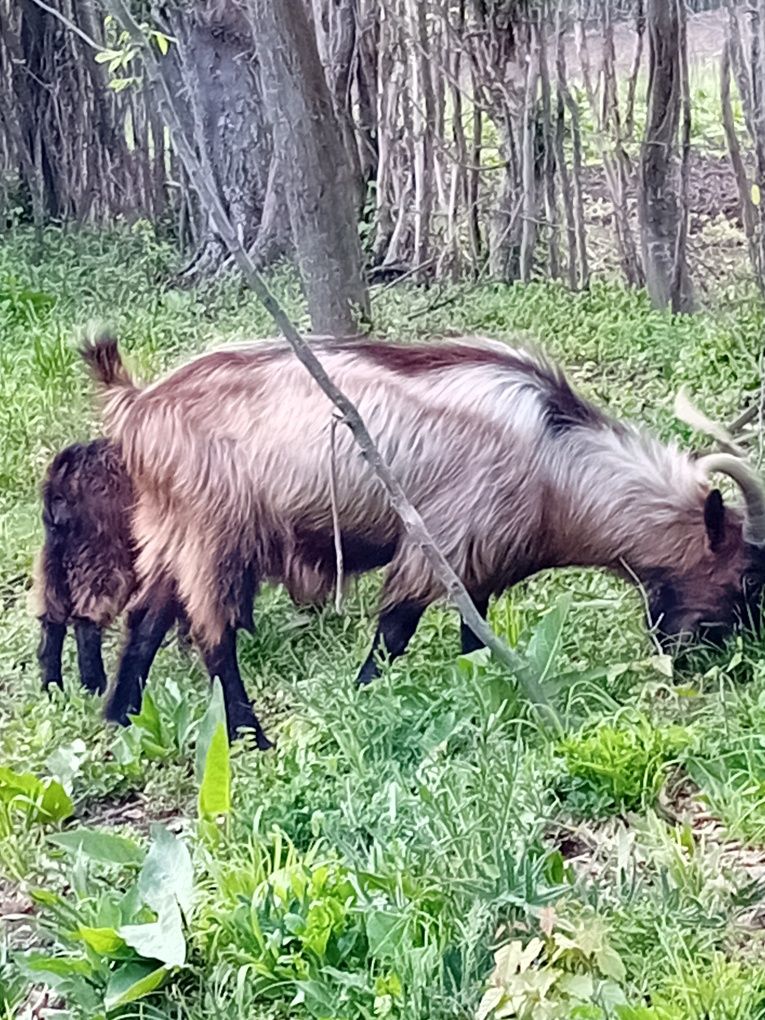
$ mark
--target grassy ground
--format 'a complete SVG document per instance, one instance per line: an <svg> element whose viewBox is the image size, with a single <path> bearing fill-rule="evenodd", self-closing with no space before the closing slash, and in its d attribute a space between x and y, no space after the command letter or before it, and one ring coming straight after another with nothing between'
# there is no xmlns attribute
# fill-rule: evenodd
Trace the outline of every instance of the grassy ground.
<svg viewBox="0 0 765 1020"><path fill-rule="evenodd" d="M167 1017L432 1018L504 1017L645 1020L740 1020L765 1016L765 949L760 906L765 863L765 661L762 645L738 642L694 672L678 675L649 646L634 593L596 572L561 572L521 586L491 607L491 623L528 658L564 717L565 732L551 732L527 709L512 679L479 656L457 662L458 627L451 611L430 610L408 655L367 691L356 692L352 677L370 639L377 579L369 578L349 600L343 615L298 613L281 591L266 591L257 603L257 636L241 640L244 675L279 749L264 755L234 747L229 765L211 734L217 711L200 668L170 645L159 655L144 712L128 732L106 731L98 702L78 692L72 647L67 649L65 695L41 696L34 656L37 633L26 607L27 576L40 533L37 482L52 451L95 430L83 373L74 354L78 331L91 320L112 325L146 376L220 339L268 334L270 324L251 298L229 287L203 295L172 292L156 285L169 253L138 227L128 234L82 240L50 235L44 259L35 266L23 235L0 249L0 437L0 907L6 922L0 950L0 1017L43 1002L39 1015ZM730 418L758 388L763 311L749 295L718 299L714 311L672 321L620 287L600 285L579 296L550 285L443 292L394 288L376 298L377 328L388 336L477 330L504 339L528 332L564 363L584 391L617 412L689 441L671 415L671 396L685 382L712 415ZM292 314L302 316L296 285L286 277L275 281ZM195 767L195 745L208 745L207 768Z"/></svg>

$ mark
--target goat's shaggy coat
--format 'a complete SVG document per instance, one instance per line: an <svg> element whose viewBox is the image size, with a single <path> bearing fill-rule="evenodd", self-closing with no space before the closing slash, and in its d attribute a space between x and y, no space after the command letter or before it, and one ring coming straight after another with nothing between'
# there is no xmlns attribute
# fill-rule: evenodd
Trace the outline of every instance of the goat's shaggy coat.
<svg viewBox="0 0 765 1020"><path fill-rule="evenodd" d="M35 565L32 602L43 632L38 652L44 686L62 685L61 654L67 626L74 626L81 681L86 688L100 693L107 686L101 655L101 634L118 618L136 587L130 520L133 490L116 445L102 438L86 444L74 444L60 451L48 467L42 487L42 511L45 539Z"/></svg>
<svg viewBox="0 0 765 1020"><path fill-rule="evenodd" d="M68 625L74 628L81 682L89 691L104 692L106 681L101 652L102 632L117 620L136 589L135 554L131 529L131 512L134 500L133 489L117 446L104 438L66 447L55 455L46 472L42 487L42 512L45 540L35 563L31 602L42 629L38 655L44 686L62 686L62 647ZM179 636L187 644L187 623L183 617L178 620Z"/></svg>
<svg viewBox="0 0 765 1020"><path fill-rule="evenodd" d="M380 450L444 554L482 609L491 595L544 568L569 565L600 566L641 580L660 603L667 632L694 631L703 622L730 627L741 606L743 575L754 570L759 594L761 556L742 540L742 513L725 511L702 466L687 455L612 419L574 393L560 371L533 354L476 337L434 345L335 341L316 344L315 351L332 380L354 402ZM108 434L120 442L138 497L133 527L140 550L137 567L144 593L166 589L169 579L188 612L196 636L209 651L217 648L235 623L242 578L282 581L297 601L323 600L335 585L329 432L333 406L283 342L244 343L202 355L152 385L139 390L123 367L114 341L102 340L84 353L105 394L104 419ZM337 435L337 505L346 571L352 574L389 563L382 595L381 640L392 655L402 652L424 608L443 593L420 549L408 541L383 489L345 429ZM361 677L368 680L376 669L368 660Z"/></svg>

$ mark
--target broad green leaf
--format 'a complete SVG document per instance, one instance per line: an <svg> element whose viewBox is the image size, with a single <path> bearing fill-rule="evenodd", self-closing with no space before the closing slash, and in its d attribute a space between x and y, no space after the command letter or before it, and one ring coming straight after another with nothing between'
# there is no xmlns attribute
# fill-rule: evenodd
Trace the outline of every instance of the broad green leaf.
<svg viewBox="0 0 765 1020"><path fill-rule="evenodd" d="M112 1010L149 994L158 988L168 973L168 968L141 961L127 964L117 969L112 975L107 986L104 1003L107 1010Z"/></svg>
<svg viewBox="0 0 765 1020"><path fill-rule="evenodd" d="M601 973L617 982L624 981L626 974L624 963L618 953L612 949L607 947L602 949L596 954L595 959L598 967Z"/></svg>
<svg viewBox="0 0 765 1020"><path fill-rule="evenodd" d="M58 833L48 836L48 841L70 851L80 851L90 859L109 864L140 864L143 860L146 852L133 841L127 837L85 828L80 828L68 832Z"/></svg>
<svg viewBox="0 0 765 1020"><path fill-rule="evenodd" d="M71 791L73 778L79 774L84 763L87 759L89 752L86 744L82 739L78 738L67 745L63 745L55 750L45 761L46 768L55 779L60 782L67 792Z"/></svg>
<svg viewBox="0 0 765 1020"><path fill-rule="evenodd" d="M564 627L572 604L571 594L566 593L558 598L554 607L542 619L537 625L532 635L526 654L526 658L533 671L538 684L543 684L553 674L562 643Z"/></svg>
<svg viewBox="0 0 765 1020"><path fill-rule="evenodd" d="M30 898L35 902L39 904L51 908L64 904L62 898L57 894L50 890L39 888L32 888L29 892Z"/></svg>
<svg viewBox="0 0 765 1020"><path fill-rule="evenodd" d="M227 735L225 702L220 681L216 679L213 686L209 705L200 725L196 754L196 771L199 788L198 806L200 815L206 817L229 813L231 805L231 787L230 754Z"/></svg>
<svg viewBox="0 0 765 1020"><path fill-rule="evenodd" d="M76 934L83 942L100 955L110 955L125 947L126 943L114 928L101 928L81 926L77 929Z"/></svg>
<svg viewBox="0 0 765 1020"><path fill-rule="evenodd" d="M231 807L231 795L230 790L231 780L228 737L225 725L219 722L208 747L198 801L200 817L209 817L228 814Z"/></svg>
<svg viewBox="0 0 765 1020"><path fill-rule="evenodd" d="M519 973L523 973L528 970L540 954L544 948L544 944L540 938L534 936L524 948L519 959L518 966Z"/></svg>
<svg viewBox="0 0 765 1020"><path fill-rule="evenodd" d="M163 743L162 723L155 699L150 690L146 690L143 695L140 712L130 716L132 724L147 732L159 743Z"/></svg>
<svg viewBox="0 0 765 1020"><path fill-rule="evenodd" d="M72 815L74 810L74 805L69 795L61 784L55 780L49 780L44 784L44 788L38 809L40 820L48 822L64 820Z"/></svg>
<svg viewBox="0 0 765 1020"><path fill-rule="evenodd" d="M195 757L195 772L197 783L201 785L204 775L205 764L209 747L219 723L226 725L226 717L225 702L221 682L217 677L212 684L210 700L199 727Z"/></svg>
<svg viewBox="0 0 765 1020"><path fill-rule="evenodd" d="M761 189L757 183L753 183L751 190L751 197L753 205L757 207L760 205L761 199Z"/></svg>
<svg viewBox="0 0 765 1020"><path fill-rule="evenodd" d="M184 914L188 917L191 911L193 895L193 869L189 852L185 844L161 825L153 825L151 830L152 842L145 860L138 882L139 891L145 903L161 916L169 903L177 902Z"/></svg>
<svg viewBox="0 0 765 1020"><path fill-rule="evenodd" d="M630 663L613 663L607 667L606 674L606 680L609 685L625 674L630 670Z"/></svg>
<svg viewBox="0 0 765 1020"><path fill-rule="evenodd" d="M487 1020L490 1016L502 1002L505 996L504 990L500 987L491 987L484 993L476 1013L476 1020Z"/></svg>
<svg viewBox="0 0 765 1020"><path fill-rule="evenodd" d="M656 655L651 657L649 661L655 670L663 676L669 679L673 678L673 661L670 655Z"/></svg>
<svg viewBox="0 0 765 1020"><path fill-rule="evenodd" d="M159 32L155 32L154 37L157 44L158 48L163 56L166 55L169 49L169 40L165 35Z"/></svg>
<svg viewBox="0 0 765 1020"><path fill-rule="evenodd" d="M16 958L16 963L23 973L39 984L43 982L57 987L61 982L73 977L91 975L93 968L89 962L79 957L49 956L42 953L19 954Z"/></svg>
<svg viewBox="0 0 765 1020"><path fill-rule="evenodd" d="M157 920L146 924L124 925L119 930L119 936L143 957L150 960L157 960L169 967L183 966L186 958L186 944L180 910L176 900L168 900L163 906Z"/></svg>
<svg viewBox="0 0 765 1020"><path fill-rule="evenodd" d="M378 959L390 956L396 948L399 940L401 919L398 915L378 910L371 910L366 916L366 932L370 954Z"/></svg>
<svg viewBox="0 0 765 1020"><path fill-rule="evenodd" d="M60 783L51 779L45 781L30 773L19 773L5 767L0 767L0 801L10 804L18 804L42 822L53 822L63 820L72 815L74 808L73 802Z"/></svg>
<svg viewBox="0 0 765 1020"><path fill-rule="evenodd" d="M588 974L564 973L558 980L556 988L564 992L569 996L582 1002L586 1002L591 1001L594 994L594 984L592 975Z"/></svg>
<svg viewBox="0 0 765 1020"><path fill-rule="evenodd" d="M457 718L456 713L449 711L434 719L428 727L420 740L420 745L424 754L429 755L444 743L464 726L466 720Z"/></svg>

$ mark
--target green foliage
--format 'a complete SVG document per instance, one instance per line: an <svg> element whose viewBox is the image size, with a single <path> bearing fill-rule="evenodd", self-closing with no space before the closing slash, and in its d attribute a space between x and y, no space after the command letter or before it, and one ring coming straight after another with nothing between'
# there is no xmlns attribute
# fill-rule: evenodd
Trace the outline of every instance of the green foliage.
<svg viewBox="0 0 765 1020"><path fill-rule="evenodd" d="M661 789L668 765L692 740L686 728L675 726L656 727L645 717L622 714L614 724L600 722L562 740L558 749L563 758L564 774L559 783L559 792L567 806L579 814L596 817L603 814L640 809L652 803Z"/></svg>
<svg viewBox="0 0 765 1020"><path fill-rule="evenodd" d="M0 949L0 1015L17 1016L33 984L75 1018L110 1016L180 1017L451 1020L474 1017L489 988L500 994L488 1014L588 1020L737 1020L764 1015L759 941L740 935L762 898L755 874L728 835L761 843L765 834L764 643L746 639L681 671L649 650L639 599L625 585L598 572L564 571L537 577L491 604L490 620L561 715L562 732L540 724L515 677L482 653L458 657L459 621L443 606L429 609L407 654L366 691L356 691L352 678L368 647L379 580L367 577L350 593L343 613L297 610L282 590L266 589L258 598L256 635L240 637L242 675L277 746L265 755L224 742L220 692L172 642L158 654L141 711L125 731L104 726L100 701L79 689L71 639L64 650L65 691L40 695L35 658L38 629L26 610L26 579L41 532L36 485L53 450L94 433L97 419L75 349L83 327L109 319L138 373L148 377L214 343L273 332L258 304L232 282L189 293L159 286L172 254L148 224L140 222L112 236L46 235L43 259L33 263L31 237L18 231L0 248L0 597L3 613L0 672L0 900L8 946ZM653 311L642 294L602 281L575 295L558 285L447 287L438 293L404 285L375 292L375 323L382 336L410 337L463 331L513 340L530 334L566 366L586 395L685 444L699 440L672 419L671 396L685 382L711 415L729 420L758 388L764 308L751 294L721 294L713 311L676 318ZM672 819L679 779L719 822L714 839ZM306 324L298 283L285 269L270 280L294 318ZM108 670L116 662L116 634L104 643ZM507 946L529 955L515 965Z"/></svg>
<svg viewBox="0 0 765 1020"><path fill-rule="evenodd" d="M205 818L218 815L227 815L231 807L231 777L229 745L226 724L226 710L220 681L216 678L209 707L201 723L196 752L197 760L197 776L199 783L198 805L200 817Z"/></svg>
<svg viewBox="0 0 765 1020"><path fill-rule="evenodd" d="M42 780L30 773L21 773L5 767L0 767L0 803L5 809L7 818L15 813L24 815L28 819L41 822L55 822L68 818L73 812L72 801L60 783L52 779Z"/></svg>
<svg viewBox="0 0 765 1020"><path fill-rule="evenodd" d="M516 1017L520 1020L568 1020L572 1018L599 1020L626 1001L620 985L625 976L624 964L610 942L606 925L596 916L591 914L573 921L555 917L554 926L542 938L534 937L524 946L519 939L506 944L494 953L494 970L476 1014L476 1020L484 1020ZM596 1002L605 1009L591 1007Z"/></svg>
<svg viewBox="0 0 765 1020"><path fill-rule="evenodd" d="M50 839L73 856L77 876L76 899L73 903L51 890L38 889L31 892L41 911L41 923L52 944L48 951L20 954L17 961L21 971L34 983L44 982L68 997L84 1015L103 1016L117 1008L154 992L174 969L183 967L186 961L185 918L192 916L193 876L191 858L184 844L161 826L153 826L151 843L145 857L140 847L129 839L85 828ZM124 891L118 891L89 868L92 863L132 867L143 861L137 880Z"/></svg>

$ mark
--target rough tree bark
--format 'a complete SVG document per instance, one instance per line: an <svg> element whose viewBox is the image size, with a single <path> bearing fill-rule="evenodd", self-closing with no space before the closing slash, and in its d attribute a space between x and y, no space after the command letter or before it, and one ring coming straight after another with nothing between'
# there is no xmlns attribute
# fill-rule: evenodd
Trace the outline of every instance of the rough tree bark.
<svg viewBox="0 0 765 1020"><path fill-rule="evenodd" d="M357 138L352 90L352 75L355 52L358 44L358 32L360 20L359 0L312 0L314 26L318 50L332 98L334 111L344 144L354 189L354 198L359 212L363 209L365 187Z"/></svg>
<svg viewBox="0 0 765 1020"><path fill-rule="evenodd" d="M215 0L204 0L190 4L182 0L165 5L160 15L175 43L164 60L183 100L187 135L209 151L217 186L232 219L243 227L245 244L258 265L263 265L286 252L290 245L287 211L279 174L272 171L273 151L270 126L264 113L252 33L247 11L236 0L223 4ZM178 274L177 282L190 285L217 274L226 268L229 255L206 211L197 229L199 244L186 267Z"/></svg>
<svg viewBox="0 0 765 1020"><path fill-rule="evenodd" d="M756 169L755 180L760 191L760 200L757 206L758 218L758 229L756 235L758 274L761 286L765 276L765 204L762 199L765 189L765 0L750 0L747 6L747 13L749 18L750 46L751 97L752 107L751 116Z"/></svg>
<svg viewBox="0 0 765 1020"><path fill-rule="evenodd" d="M314 38L301 0L250 0L265 104L271 117L274 147L283 172L293 238L313 329L318 333L349 336L359 330L359 317L369 318L369 301L362 270L352 175Z"/></svg>
<svg viewBox="0 0 765 1020"><path fill-rule="evenodd" d="M659 308L671 307L674 312L691 311L693 304L691 283L686 262L684 219L687 215L687 209L681 199L682 184L678 164L678 131L683 93L681 48L685 43L684 21L685 11L683 0L648 0L646 11L649 41L648 111L644 138L641 151L639 204L646 285L653 304Z"/></svg>

